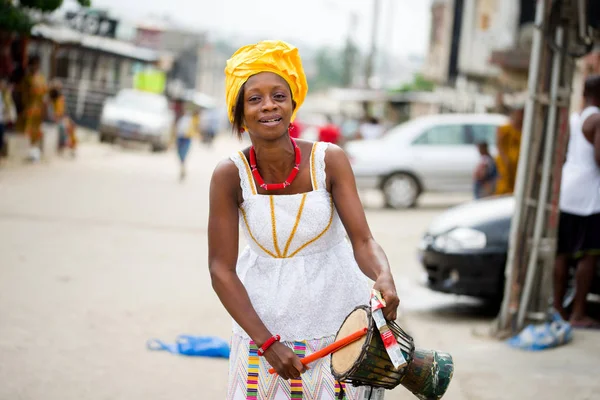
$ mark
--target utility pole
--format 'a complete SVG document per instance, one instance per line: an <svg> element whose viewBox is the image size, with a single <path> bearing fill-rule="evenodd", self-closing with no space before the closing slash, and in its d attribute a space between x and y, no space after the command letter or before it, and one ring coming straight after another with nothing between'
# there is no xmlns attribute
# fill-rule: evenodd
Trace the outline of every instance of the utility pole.
<svg viewBox="0 0 600 400"><path fill-rule="evenodd" d="M365 72L365 86L370 89L374 71L374 67L377 50L377 36L379 25L380 7L381 3L380 0L373 0L373 11L371 35L371 43L370 52L367 60Z"/></svg>
<svg viewBox="0 0 600 400"><path fill-rule="evenodd" d="M355 59L357 50L355 42L354 43L353 33L356 29L358 22L358 16L355 12L351 12L348 30L344 52L344 71L343 82L345 87L351 87L353 82Z"/></svg>

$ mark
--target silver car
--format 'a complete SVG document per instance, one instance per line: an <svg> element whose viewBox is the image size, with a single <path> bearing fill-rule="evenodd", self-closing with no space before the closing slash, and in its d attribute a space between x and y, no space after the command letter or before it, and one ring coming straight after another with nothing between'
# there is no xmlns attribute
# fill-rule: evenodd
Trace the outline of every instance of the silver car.
<svg viewBox="0 0 600 400"><path fill-rule="evenodd" d="M169 107L167 98L162 95L131 89L123 89L113 98L109 98L104 104L100 120L99 134L101 142L111 142L117 138L134 141L149 143L154 151L161 151L166 150L170 141L174 117L174 113Z"/></svg>
<svg viewBox="0 0 600 400"><path fill-rule="evenodd" d="M359 189L378 189L382 191L385 199L386 206L393 208L401 208L414 207L421 192L463 192L472 190L472 175L479 159L479 154L475 144L486 141L493 156L496 151L495 145L497 128L509 122L506 116L494 114L442 114L416 118L391 129L381 139L353 141L346 144L345 149L350 159Z"/></svg>

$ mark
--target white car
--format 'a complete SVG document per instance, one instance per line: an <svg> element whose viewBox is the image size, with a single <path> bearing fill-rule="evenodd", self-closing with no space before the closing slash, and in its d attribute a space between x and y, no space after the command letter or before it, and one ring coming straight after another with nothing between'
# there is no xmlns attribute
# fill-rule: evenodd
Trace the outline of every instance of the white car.
<svg viewBox="0 0 600 400"><path fill-rule="evenodd" d="M405 208L414 206L420 194L424 192L463 192L472 190L472 175L480 156L475 144L486 141L493 156L496 152L495 143L498 126L508 123L507 116L492 114L442 114L416 118L391 129L381 138L374 140L353 141L346 144L345 149L350 159L359 189L378 189L382 191L385 199L386 206L394 208Z"/></svg>
<svg viewBox="0 0 600 400"><path fill-rule="evenodd" d="M117 138L148 143L152 146L152 151L163 151L167 149L171 137L174 115L165 96L133 89L123 89L113 98L107 99L104 104L100 119L99 133L101 142L112 142Z"/></svg>

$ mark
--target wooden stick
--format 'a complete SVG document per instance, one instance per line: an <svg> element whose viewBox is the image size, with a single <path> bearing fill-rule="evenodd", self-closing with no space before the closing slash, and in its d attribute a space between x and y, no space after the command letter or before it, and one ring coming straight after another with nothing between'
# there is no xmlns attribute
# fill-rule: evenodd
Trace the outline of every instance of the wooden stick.
<svg viewBox="0 0 600 400"><path fill-rule="evenodd" d="M337 351L351 343L356 341L366 334L369 328L364 328L360 330L343 338L338 340L322 349L307 356L301 360L302 364L305 365L309 364L332 353ZM271 374L275 374L275 369L270 367L269 372Z"/></svg>

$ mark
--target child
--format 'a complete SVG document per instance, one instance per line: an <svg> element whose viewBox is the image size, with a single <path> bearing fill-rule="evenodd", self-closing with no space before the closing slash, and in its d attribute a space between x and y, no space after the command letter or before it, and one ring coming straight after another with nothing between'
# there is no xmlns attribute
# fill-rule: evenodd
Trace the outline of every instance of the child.
<svg viewBox="0 0 600 400"><path fill-rule="evenodd" d="M477 147L480 155L480 159L474 173L474 195L475 199L487 197L495 193L496 181L498 175L495 162L489 152L488 145L485 141L477 144Z"/></svg>
<svg viewBox="0 0 600 400"><path fill-rule="evenodd" d="M77 140L75 131L75 127L71 119L66 114L66 107L65 98L62 92L62 84L56 80L51 86L49 93L50 103L50 109L53 121L57 124L59 131L59 152L61 153L66 148L70 148L72 156L75 156L75 152L77 144Z"/></svg>

